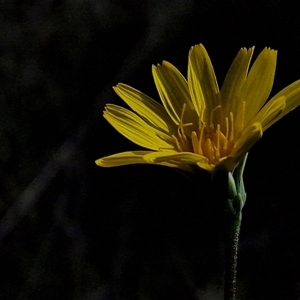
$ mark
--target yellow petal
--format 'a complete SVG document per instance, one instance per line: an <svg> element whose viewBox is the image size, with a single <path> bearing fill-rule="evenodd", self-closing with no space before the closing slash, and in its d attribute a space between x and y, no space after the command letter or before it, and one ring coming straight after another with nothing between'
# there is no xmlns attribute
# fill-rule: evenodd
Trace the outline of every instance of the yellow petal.
<svg viewBox="0 0 300 300"><path fill-rule="evenodd" d="M251 49L242 48L238 53L231 65L223 83L221 90L221 97L222 105L224 113L224 116L229 118L230 112L233 112L234 115L238 117L237 114L240 102L240 100L238 96L243 85L246 79L251 59L254 49L254 47L250 48Z"/></svg>
<svg viewBox="0 0 300 300"><path fill-rule="evenodd" d="M106 109L104 112L104 118L117 130L123 135L130 140L138 145L152 150L169 149L175 149L174 139L166 134L150 126L134 113L124 108L111 104L107 104Z"/></svg>
<svg viewBox="0 0 300 300"><path fill-rule="evenodd" d="M276 64L277 51L267 48L265 48L259 55L255 61L243 86L242 87L239 97L241 100L239 111L241 112L243 104L242 101L246 101L246 106L245 108L247 113L245 115L244 124L247 125L249 121L253 118L265 103L271 91L274 79Z"/></svg>
<svg viewBox="0 0 300 300"><path fill-rule="evenodd" d="M244 131L241 137L239 138L234 147L231 154L229 156L224 158L220 160L220 166L224 166L228 171L233 171L233 170L239 162L244 156L251 148L262 136L262 128L261 123L257 122L252 125L247 127Z"/></svg>
<svg viewBox="0 0 300 300"><path fill-rule="evenodd" d="M200 167L204 169L211 170L211 166L208 163L208 159L205 157L194 153L188 152L181 152L165 151L161 151L159 152L153 152L148 154L144 156L145 161L151 162L154 163L160 163L164 162L171 163L176 163L186 165L192 164L190 165L196 164Z"/></svg>
<svg viewBox="0 0 300 300"><path fill-rule="evenodd" d="M286 106L286 96L282 96L280 97L268 102L260 111L254 118L251 122L260 122L262 126L262 130L264 131L274 124L277 121L281 118Z"/></svg>
<svg viewBox="0 0 300 300"><path fill-rule="evenodd" d="M124 152L104 157L95 161L95 162L98 166L105 167L111 167L122 166L132 164L145 164L150 163L143 159L144 155L151 153L151 151L127 151L129 152ZM168 162L163 162L158 164L171 167L177 167L177 164L167 163Z"/></svg>
<svg viewBox="0 0 300 300"><path fill-rule="evenodd" d="M271 126L285 115L300 105L300 79L285 88L277 94L271 99L268 102L254 118L253 120L262 122L263 127L263 131L267 130Z"/></svg>
<svg viewBox="0 0 300 300"><path fill-rule="evenodd" d="M114 87L114 91L123 99L130 108L142 117L145 122L154 127L162 131L171 135L175 133L177 129L175 125L172 121L162 105L157 102L151 98L139 91L127 85L121 83Z"/></svg>
<svg viewBox="0 0 300 300"><path fill-rule="evenodd" d="M192 102L189 94L188 85L186 80L180 72L171 64L165 61L163 61L162 65L158 65L157 67L153 66L152 69L154 81L163 104L166 110L174 122L175 124L179 124L182 111L184 103L186 105L185 118L191 121L196 119L196 113Z"/></svg>
<svg viewBox="0 0 300 300"><path fill-rule="evenodd" d="M277 120L272 123L274 123L277 121L285 115L300 105L300 79L296 81L285 88L273 97L268 103L270 103L283 96L285 96L286 100L285 99L286 104L283 112L280 116L280 117L276 119Z"/></svg>
<svg viewBox="0 0 300 300"><path fill-rule="evenodd" d="M188 72L188 82L190 94L196 110L199 116L207 123L210 117L212 110L216 108L220 103L220 97L219 90L217 82L211 61L203 45L201 44L192 47L189 53Z"/></svg>

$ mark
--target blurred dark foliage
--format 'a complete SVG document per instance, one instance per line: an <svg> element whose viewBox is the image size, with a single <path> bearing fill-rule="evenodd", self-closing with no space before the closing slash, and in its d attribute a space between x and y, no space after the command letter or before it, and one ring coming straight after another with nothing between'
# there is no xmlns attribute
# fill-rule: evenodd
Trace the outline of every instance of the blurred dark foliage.
<svg viewBox="0 0 300 300"><path fill-rule="evenodd" d="M277 0L260 1L240 0L174 0L168 1L76 0L4 1L0 2L0 214L0 299L106 299L222 299L223 251L223 232L220 208L210 196L210 179L207 173L201 174L197 185L174 170L156 166L131 166L120 168L102 169L95 166L94 160L105 155L138 148L121 136L102 119L102 112L105 102L122 104L110 87L120 82L127 83L158 99L151 75L151 65L165 60L173 62L185 75L189 48L194 44L203 43L210 54L220 83L239 48L255 46L257 54L265 45L279 50L277 73L272 95L300 77L300 36L299 1ZM245 181L248 199L244 209L238 271L238 299L256 300L269 299L297 300L300 296L300 281L299 154L299 137L297 133L300 111L296 110L267 131L263 139L251 150L245 172Z"/></svg>

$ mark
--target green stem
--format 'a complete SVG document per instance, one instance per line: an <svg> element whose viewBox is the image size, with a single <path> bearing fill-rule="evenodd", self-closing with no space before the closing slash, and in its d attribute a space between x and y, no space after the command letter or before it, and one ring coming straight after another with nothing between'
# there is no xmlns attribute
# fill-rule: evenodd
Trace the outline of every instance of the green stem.
<svg viewBox="0 0 300 300"><path fill-rule="evenodd" d="M236 284L237 280L236 276L237 270L238 246L240 229L242 216L242 210L246 201L246 194L243 179L243 174L248 154L246 153L233 172L228 172L227 170L221 169L217 170L213 175L212 180L212 187L213 189L212 194L215 200L221 204L223 219L227 225L225 233L226 237L225 244L225 269L224 292L224 300L236 300Z"/></svg>
<svg viewBox="0 0 300 300"><path fill-rule="evenodd" d="M237 269L238 247L239 237L241 222L241 212L235 215L232 220L230 220L231 224L229 224L229 232L225 247L226 247L225 251L225 272L224 293L224 300L236 300L236 284L237 280L236 277Z"/></svg>

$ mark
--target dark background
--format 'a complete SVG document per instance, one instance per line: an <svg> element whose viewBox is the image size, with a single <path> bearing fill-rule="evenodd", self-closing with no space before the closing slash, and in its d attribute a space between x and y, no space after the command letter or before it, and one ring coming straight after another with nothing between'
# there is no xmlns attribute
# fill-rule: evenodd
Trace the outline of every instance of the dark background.
<svg viewBox="0 0 300 300"><path fill-rule="evenodd" d="M151 65L167 59L186 75L188 51L192 45L203 43L211 57L220 86L233 59L241 47L257 46L254 57L266 46L279 50L277 70L272 95L300 77L300 2L284 0L255 1L215 0L126 1L118 0L68 0L14 1L0 1L0 217L0 299L82 299L86 300L111 299L222 299L223 252L222 243L222 224L219 217L219 208L209 196L210 177L205 173L200 175L197 186L173 169L156 166L140 165L106 169L95 167L94 160L103 156L123 151L139 149L114 130L102 117L102 111L105 103L123 104L110 88L119 82L125 82L158 100L151 73ZM244 177L248 196L243 215L238 271L238 299L256 300L265 299L300 299L300 271L299 148L300 138L298 134L300 109L292 112L266 132L263 138L250 152Z"/></svg>

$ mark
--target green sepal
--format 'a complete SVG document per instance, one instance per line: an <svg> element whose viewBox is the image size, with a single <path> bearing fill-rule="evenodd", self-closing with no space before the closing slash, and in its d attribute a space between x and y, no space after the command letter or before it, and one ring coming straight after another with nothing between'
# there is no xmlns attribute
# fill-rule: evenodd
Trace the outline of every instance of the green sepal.
<svg viewBox="0 0 300 300"><path fill-rule="evenodd" d="M225 212L230 214L235 215L239 214L244 206L246 201L246 195L245 188L243 180L243 174L247 157L248 153L247 153L237 166L233 173L229 172L228 173L227 190L228 188L228 197L225 204Z"/></svg>
<svg viewBox="0 0 300 300"><path fill-rule="evenodd" d="M241 211L244 206L246 201L246 195L244 183L243 178L243 174L246 162L248 155L248 153L246 153L244 157L240 162L235 170L233 174L234 180L236 184L237 193L238 195L238 199L237 199L240 203L238 206L238 208L239 206Z"/></svg>

